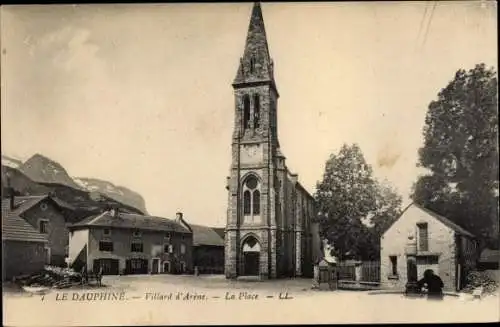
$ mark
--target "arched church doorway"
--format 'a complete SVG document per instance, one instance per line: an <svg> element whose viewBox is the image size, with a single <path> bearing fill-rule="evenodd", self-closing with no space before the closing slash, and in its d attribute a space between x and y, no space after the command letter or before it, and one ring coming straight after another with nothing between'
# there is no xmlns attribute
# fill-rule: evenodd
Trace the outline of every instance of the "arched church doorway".
<svg viewBox="0 0 500 327"><path fill-rule="evenodd" d="M253 236L248 236L245 240L242 247L243 267L243 274L249 276L258 276L260 268L260 254L261 248L259 243L257 239Z"/></svg>

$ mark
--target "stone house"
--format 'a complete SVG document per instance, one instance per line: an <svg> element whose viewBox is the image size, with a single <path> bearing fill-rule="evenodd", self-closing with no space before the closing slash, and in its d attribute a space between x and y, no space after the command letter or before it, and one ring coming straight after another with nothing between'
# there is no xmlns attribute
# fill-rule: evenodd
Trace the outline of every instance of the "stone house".
<svg viewBox="0 0 500 327"><path fill-rule="evenodd" d="M286 163L278 138L278 111L277 107L279 95L274 77L274 63L270 56L260 3L255 3L252 10L245 46L233 84L235 104L233 133L231 141L232 152L230 173L227 179L228 202L227 219L225 234L225 278L253 275L262 278L273 278L299 276L313 276L313 263L318 262L321 254L318 250L320 245L314 199L298 180L298 175L291 172Z"/></svg>
<svg viewBox="0 0 500 327"><path fill-rule="evenodd" d="M76 270L80 270L84 265L88 271L97 271L102 267L103 273L108 275L129 274L192 273L192 246L193 242L192 231L189 225L184 221L182 213L177 213L175 220L165 218L120 212L117 208L102 213L88 217L81 221L69 226L69 264Z"/></svg>
<svg viewBox="0 0 500 327"><path fill-rule="evenodd" d="M20 216L10 211L2 211L2 280L7 280L17 276L34 273L41 271L44 267L48 258L46 249L48 241L46 235L40 233L32 226Z"/></svg>
<svg viewBox="0 0 500 327"><path fill-rule="evenodd" d="M221 232L213 228L199 225L189 224L193 232L193 266L198 268L198 272L201 274L205 273L212 274L224 274L224 238L217 232Z"/></svg>
<svg viewBox="0 0 500 327"><path fill-rule="evenodd" d="M68 245L68 235L67 222L64 214L64 210L58 199L49 195L35 196L16 196L12 193L10 197L2 200L2 214L5 212L23 219L41 234L45 235L47 242L44 248L46 259L44 263L57 266L66 266L65 259L67 255Z"/></svg>
<svg viewBox="0 0 500 327"><path fill-rule="evenodd" d="M478 257L478 243L474 235L452 222L448 219L412 202L403 212L400 216L385 232L381 238L380 263L381 263L380 278L381 286L385 288L393 288L404 289L408 279L407 263L411 261L416 263L418 278L422 278L425 269L431 269L440 276L444 283L444 291L457 291L463 288L466 274L475 268Z"/></svg>

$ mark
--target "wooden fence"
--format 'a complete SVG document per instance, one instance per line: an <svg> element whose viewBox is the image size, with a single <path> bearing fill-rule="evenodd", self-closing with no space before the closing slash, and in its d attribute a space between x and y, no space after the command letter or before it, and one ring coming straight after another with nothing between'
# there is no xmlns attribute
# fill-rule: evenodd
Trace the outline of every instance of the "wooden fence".
<svg viewBox="0 0 500 327"><path fill-rule="evenodd" d="M364 262L341 262L337 265L338 287L342 289L376 289L380 283L380 262L374 261L366 261Z"/></svg>
<svg viewBox="0 0 500 327"><path fill-rule="evenodd" d="M361 276L360 280L362 281L371 282L380 282L380 262L374 261L366 261L368 262L363 262L361 265Z"/></svg>

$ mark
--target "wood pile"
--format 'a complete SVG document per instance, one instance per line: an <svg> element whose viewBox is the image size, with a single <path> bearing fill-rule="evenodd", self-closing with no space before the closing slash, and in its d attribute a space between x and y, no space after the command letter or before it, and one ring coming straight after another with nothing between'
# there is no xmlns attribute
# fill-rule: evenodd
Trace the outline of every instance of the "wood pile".
<svg viewBox="0 0 500 327"><path fill-rule="evenodd" d="M68 268L64 268L47 266L41 271L30 275L17 276L14 281L21 286L40 287L67 288L81 283L81 275Z"/></svg>
<svg viewBox="0 0 500 327"><path fill-rule="evenodd" d="M498 288L498 282L493 279L485 272L475 271L471 271L467 276L466 281L466 285L463 290L464 292L471 293L476 289L481 288L484 294L492 294L497 292Z"/></svg>

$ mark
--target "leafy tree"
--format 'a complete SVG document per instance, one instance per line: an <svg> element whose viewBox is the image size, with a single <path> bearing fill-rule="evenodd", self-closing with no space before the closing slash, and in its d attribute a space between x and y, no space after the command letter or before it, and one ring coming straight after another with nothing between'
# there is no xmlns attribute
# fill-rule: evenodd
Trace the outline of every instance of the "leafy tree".
<svg viewBox="0 0 500 327"><path fill-rule="evenodd" d="M419 150L419 166L429 169L429 174L420 177L414 185L412 197L414 201L451 219L482 238L490 246L498 241L498 144L497 79L495 70L480 63L468 71L461 69L457 71L452 81L438 93L437 100L431 102L428 109L423 130L424 144Z"/></svg>
<svg viewBox="0 0 500 327"><path fill-rule="evenodd" d="M376 209L371 218L371 222L376 236L379 238L398 217L401 212L402 198L390 184L386 182L382 183L377 183L377 191L375 194L377 197L377 204Z"/></svg>
<svg viewBox="0 0 500 327"><path fill-rule="evenodd" d="M342 259L349 255L363 259L374 259L378 257L379 243L379 237L384 228L398 215L401 199L390 187L378 183L372 175L372 169L366 162L358 145L354 144L350 146L344 144L337 155L332 154L326 163L323 180L317 184L316 200L319 206L322 236L327 238L334 246L336 254Z"/></svg>

